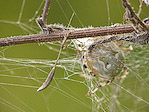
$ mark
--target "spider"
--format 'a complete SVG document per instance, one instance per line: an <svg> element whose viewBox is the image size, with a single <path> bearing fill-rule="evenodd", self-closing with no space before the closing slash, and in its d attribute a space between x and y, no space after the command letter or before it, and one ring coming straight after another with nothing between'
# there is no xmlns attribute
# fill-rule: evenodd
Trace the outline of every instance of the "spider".
<svg viewBox="0 0 149 112"><path fill-rule="evenodd" d="M85 56L84 55L82 56L83 68L89 71L90 74L94 76L99 76L103 78L107 79L107 81L103 83L102 83L94 90L89 94L86 95L89 96L98 90L98 88L102 87L111 83L121 72L123 70L125 71L124 75L120 77L117 77L117 79L121 79L126 77L128 74L128 68L124 66L124 57L123 53L118 46L114 43L111 41L120 41L121 39L116 40L116 39L109 38L109 40L104 39L102 43L101 40L98 40L90 45L86 51ZM65 36L64 37L57 59L54 66L43 84L37 91L40 91L46 88L51 82L53 78L55 72L56 66L58 62L61 52L67 39L68 34L72 33L74 29L72 27L72 29L59 26L51 25L49 26L45 24L45 20L47 11L49 6L49 0L47 0L45 4L45 9L43 13L43 18L39 18L37 19L37 23L43 32L43 33L48 34L52 33L59 31L68 31L67 35ZM147 32L148 34L149 28L149 27L145 25L145 23L141 21L141 20L135 13L131 7L127 0L122 0L124 8L125 8L126 12L124 16L125 20L131 23L135 29L137 34L138 33L143 32ZM130 49L126 48L124 49L129 51L132 50L130 45ZM73 13L72 18L73 16L76 13ZM104 41L108 41L106 42L104 44ZM85 65L85 61L86 59L86 63ZM70 26L70 25L71 24L67 25Z"/></svg>
<svg viewBox="0 0 149 112"><path fill-rule="evenodd" d="M96 41L89 45L88 49L86 50L85 57L83 54L82 58L83 68L88 71L89 71L90 74L94 76L98 76L103 78L107 80L106 82L101 83L90 93L85 96L89 96L97 91L98 89L111 83L115 78L120 79L125 78L128 74L129 71L127 67L125 66L124 65L124 55L122 51L119 47L118 45L113 42L107 41L109 43L105 43L101 40L96 40ZM129 22L133 25L136 31L136 32L140 32L144 31L148 32L149 30L149 29L145 24L145 23L141 21L141 20L135 13L129 4L127 0L121 0L123 1L123 5L126 11L124 15L124 19ZM124 48L124 50L126 50L131 51L132 49L131 45L130 48ZM124 71L124 75L119 77L119 75L122 71L123 69ZM97 81L96 81L96 82L100 83ZM86 64L85 62L86 60Z"/></svg>
<svg viewBox="0 0 149 112"><path fill-rule="evenodd" d="M95 81L99 83L99 86L92 91L92 92L86 95L87 96L89 96L97 91L98 89L111 83L115 78L120 79L125 78L128 74L128 68L124 66L124 55L122 51L119 46L115 43L114 42L102 43L101 39L100 39L98 40L97 40L91 44L90 44L85 53L86 54L82 56L82 60L83 68L89 72L91 76L98 76L103 78L106 79L106 82L100 83L97 81ZM117 77L115 76L119 76L119 75L123 70L125 71L123 76ZM131 48L131 46L129 50L133 50Z"/></svg>

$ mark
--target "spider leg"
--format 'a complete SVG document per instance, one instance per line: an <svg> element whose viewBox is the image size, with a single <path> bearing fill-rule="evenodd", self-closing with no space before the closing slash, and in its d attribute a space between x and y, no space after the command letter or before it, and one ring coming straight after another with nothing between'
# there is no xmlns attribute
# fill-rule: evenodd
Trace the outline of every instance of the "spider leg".
<svg viewBox="0 0 149 112"><path fill-rule="evenodd" d="M90 93L85 96L89 96L96 92L98 89L102 87L110 84L111 82L112 84L112 82L114 79L115 78L108 80L106 82L102 83L98 82L100 81L95 81L101 85L97 86L97 88L96 88ZM128 75L129 71L127 67L124 67L124 70L125 72L123 76L117 78L118 80L121 79L126 78Z"/></svg>
<svg viewBox="0 0 149 112"><path fill-rule="evenodd" d="M124 67L124 71L125 71L124 75L120 76L122 77L117 77L117 80L123 79L127 77L129 73L129 71L127 67Z"/></svg>
<svg viewBox="0 0 149 112"><path fill-rule="evenodd" d="M102 87L110 84L110 82L111 84L114 79L113 77L112 79L105 81L107 82L102 83L98 86L96 87L98 88L96 88L90 93L85 96L89 96L96 92L98 89Z"/></svg>
<svg viewBox="0 0 149 112"><path fill-rule="evenodd" d="M90 73L91 76L96 76L92 71L88 69L88 67L84 64L83 63L83 68Z"/></svg>
<svg viewBox="0 0 149 112"><path fill-rule="evenodd" d="M87 65L85 64L84 59L85 57L83 55L81 60L83 64L83 68L90 73L91 76L96 76L92 71L88 69Z"/></svg>
<svg viewBox="0 0 149 112"><path fill-rule="evenodd" d="M128 51L132 51L133 49L132 45L130 45L129 48L122 48L123 50Z"/></svg>

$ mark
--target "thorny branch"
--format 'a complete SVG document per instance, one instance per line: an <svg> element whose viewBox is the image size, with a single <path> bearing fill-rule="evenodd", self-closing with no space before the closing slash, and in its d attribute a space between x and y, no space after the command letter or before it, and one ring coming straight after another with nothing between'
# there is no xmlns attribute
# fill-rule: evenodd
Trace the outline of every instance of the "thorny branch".
<svg viewBox="0 0 149 112"><path fill-rule="evenodd" d="M0 47L7 46L23 44L32 43L46 42L57 41L62 41L64 37L69 31L60 31L58 32L54 32L50 34L37 34L21 36L17 36L4 38L0 38ZM78 29L77 31L77 29L70 33L68 35L67 39L74 39L90 37L104 36L109 35L123 34L130 33L135 31L133 27L130 25L119 25L121 26L116 26L102 27L92 28Z"/></svg>

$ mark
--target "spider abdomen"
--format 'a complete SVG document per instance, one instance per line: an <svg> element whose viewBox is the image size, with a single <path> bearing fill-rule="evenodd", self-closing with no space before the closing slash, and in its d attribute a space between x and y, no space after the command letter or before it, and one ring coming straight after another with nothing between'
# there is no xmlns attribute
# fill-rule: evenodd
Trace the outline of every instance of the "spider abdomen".
<svg viewBox="0 0 149 112"><path fill-rule="evenodd" d="M122 70L124 67L124 57L123 53L119 47L114 43L113 42L102 44L98 44L100 43L96 42L89 46L89 47L86 54L86 61L89 68L94 74L101 77L106 78L108 79L113 78L118 75L119 75Z"/></svg>

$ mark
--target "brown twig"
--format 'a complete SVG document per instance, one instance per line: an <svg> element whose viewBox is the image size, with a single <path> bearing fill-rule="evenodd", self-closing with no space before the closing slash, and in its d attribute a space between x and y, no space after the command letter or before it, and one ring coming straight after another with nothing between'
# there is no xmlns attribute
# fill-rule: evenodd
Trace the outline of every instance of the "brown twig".
<svg viewBox="0 0 149 112"><path fill-rule="evenodd" d="M48 34L37 34L21 36L17 36L4 38L0 38L0 47L7 46L23 44L32 43L46 42L57 41L62 41L64 37L69 31L60 31L58 32L54 32L50 34L46 35ZM113 26L105 27L89 28L77 30L75 30L68 35L67 39L74 39L90 37L104 36L109 35L121 34L130 33L134 31L134 28L130 25L123 25L119 26Z"/></svg>
<svg viewBox="0 0 149 112"><path fill-rule="evenodd" d="M59 32L54 32L50 34L37 34L21 36L17 36L4 38L0 38L0 47L7 46L22 44L32 43L47 42L55 41L59 41L63 40L63 38L66 34L67 33L69 32L67 31L61 31ZM134 28L130 25L123 25L119 26L113 26L105 27L89 28L77 30L75 30L68 35L67 39L75 39L89 37L106 36L106 35L119 34L130 33L134 31Z"/></svg>
<svg viewBox="0 0 149 112"><path fill-rule="evenodd" d="M71 33L71 31L66 34L68 35L65 35L62 43L60 48L59 53L57 57L57 59L54 66L48 75L45 81L42 85L43 86L39 87L40 88L36 91L38 92L42 90L43 90L49 86L54 76L57 64L59 60L62 50L67 39L69 33ZM68 26L70 26L70 24L74 15L74 13L73 13L70 19L70 23L69 21Z"/></svg>
<svg viewBox="0 0 149 112"><path fill-rule="evenodd" d="M48 11L48 9L50 5L50 0L46 0L46 1L43 12L42 17L42 21L43 19L44 24L46 24L46 19Z"/></svg>
<svg viewBox="0 0 149 112"><path fill-rule="evenodd" d="M42 85L37 91L38 92L42 90L43 90L49 86L54 76L56 68L56 66L60 57L62 50L64 46L65 41L66 43L67 37L68 36L65 36L61 45L59 53L56 61L54 66L50 72L44 83Z"/></svg>

